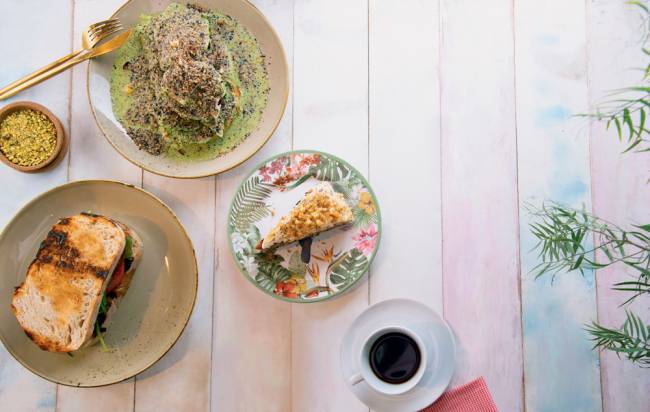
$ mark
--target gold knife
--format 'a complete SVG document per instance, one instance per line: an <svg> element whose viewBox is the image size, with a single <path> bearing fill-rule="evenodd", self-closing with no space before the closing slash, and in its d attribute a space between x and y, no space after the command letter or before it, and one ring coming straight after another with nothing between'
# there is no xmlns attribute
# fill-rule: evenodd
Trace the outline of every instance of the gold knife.
<svg viewBox="0 0 650 412"><path fill-rule="evenodd" d="M133 30L129 29L88 52L68 61L51 69L28 81L8 90L4 93L0 94L0 100L6 99L55 75L60 73L77 64L89 59L100 56L115 50L122 46L129 37L132 31Z"/></svg>

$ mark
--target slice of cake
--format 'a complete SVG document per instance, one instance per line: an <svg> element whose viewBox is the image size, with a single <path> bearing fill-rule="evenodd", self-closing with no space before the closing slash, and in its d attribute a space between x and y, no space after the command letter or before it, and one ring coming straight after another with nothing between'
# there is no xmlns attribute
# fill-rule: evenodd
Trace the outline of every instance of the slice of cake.
<svg viewBox="0 0 650 412"><path fill-rule="evenodd" d="M334 191L330 183L323 182L308 191L297 205L286 215L267 233L257 246L258 250L266 250L276 246L286 244L316 235L320 233L351 222L353 218L352 210L345 200L343 195Z"/></svg>

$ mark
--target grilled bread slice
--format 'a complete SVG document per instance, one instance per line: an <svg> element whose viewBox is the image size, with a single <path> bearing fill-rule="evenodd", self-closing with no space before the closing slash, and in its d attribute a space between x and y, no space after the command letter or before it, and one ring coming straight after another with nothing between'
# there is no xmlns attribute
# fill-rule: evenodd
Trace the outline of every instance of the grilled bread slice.
<svg viewBox="0 0 650 412"><path fill-rule="evenodd" d="M296 206L275 225L266 235L256 249L263 251L281 245L291 243L352 222L353 218L352 210L345 200L343 195L334 191L330 183L323 181L308 191Z"/></svg>
<svg viewBox="0 0 650 412"><path fill-rule="evenodd" d="M41 245L36 258L29 266L25 281L15 290L12 300L12 310L27 335L42 349L55 352L70 352L78 349L92 336L93 328L103 293L117 264L121 258L125 245L125 233L116 223L105 217L89 214L81 214L62 219L54 225Z"/></svg>

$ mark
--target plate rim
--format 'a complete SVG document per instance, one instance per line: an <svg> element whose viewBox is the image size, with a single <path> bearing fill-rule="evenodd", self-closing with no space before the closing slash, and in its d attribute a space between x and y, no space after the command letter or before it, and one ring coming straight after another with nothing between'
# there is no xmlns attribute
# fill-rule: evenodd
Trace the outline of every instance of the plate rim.
<svg viewBox="0 0 650 412"><path fill-rule="evenodd" d="M355 288L362 279L367 275L379 249L381 242L383 225L380 204L374 191L367 178L352 165L350 163L339 157L323 151L308 149L296 149L279 153L269 157L258 163L246 176L239 184L230 202L228 210L226 228L230 253L233 260L241 275L243 276L257 288L267 295L288 303L307 304L321 302L337 298L346 294ZM243 270L236 258L231 238L233 231L229 222L232 214L233 203L236 195L241 189L244 183L264 165L271 161L283 156L300 153L317 154L326 156L343 163L356 172L371 195L376 206L377 212L377 228L378 236L376 244L372 254L368 259L367 269L364 272L364 274L351 284L332 295L306 300L298 300L289 298L269 292L261 287L247 274Z"/></svg>
<svg viewBox="0 0 650 412"><path fill-rule="evenodd" d="M28 365L14 353L13 349L6 345L2 332L0 335L0 341L6 350L15 360L32 373L48 381L53 383L75 388L82 387L88 388L93 387L102 387L125 381L147 370L163 358L176 344L186 329L194 310L198 293L198 283L199 279L198 266L195 249L187 231L180 220L170 207L163 202L160 198L148 191L132 184L115 180L103 179L88 179L84 180L76 180L48 189L30 200L19 209L6 224L0 232L0 243L4 240L8 230L23 213L31 206L51 193L70 187L77 186L81 186L92 183L103 183L115 184L135 189L151 197L163 206L169 213L180 229L191 248L194 265L193 273L195 280L195 287L193 293L192 304L182 327L178 335L167 349L155 360L137 372L126 377L100 384L74 384L63 382L41 374Z"/></svg>
<svg viewBox="0 0 650 412"><path fill-rule="evenodd" d="M109 143L120 155L131 163L151 173L162 176L178 179L195 179L217 175L235 168L239 166L248 160L261 150L275 133L285 115L289 95L290 83L290 71L283 44L275 28L260 9L248 0L239 0L252 8L253 12L260 16L265 23L270 29L272 36L279 45L281 60L286 68L284 95L281 112L273 127L266 137L261 141L260 145L248 154L239 162L229 167L221 168L210 173L193 175L185 175L181 176L152 170L139 162L129 157L118 148L107 135L97 118L90 92L90 69L92 61L86 65L86 93L91 113L96 125L104 137ZM127 0L111 14L110 18L112 18L134 0Z"/></svg>

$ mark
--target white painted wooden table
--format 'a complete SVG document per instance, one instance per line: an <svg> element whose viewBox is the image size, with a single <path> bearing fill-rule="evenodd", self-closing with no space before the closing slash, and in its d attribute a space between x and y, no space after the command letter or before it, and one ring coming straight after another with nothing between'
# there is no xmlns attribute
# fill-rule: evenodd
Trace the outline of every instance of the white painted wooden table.
<svg viewBox="0 0 650 412"><path fill-rule="evenodd" d="M550 199L577 206L585 204L602 217L625 224L648 221L650 155L619 155L622 147L601 125L570 117L600 100L606 90L634 83L640 75L630 68L642 66L638 11L617 0L255 0L280 33L292 70L292 94L282 125L261 152L237 169L216 177L187 181L164 178L144 172L119 156L102 137L89 112L83 65L16 97L44 103L61 118L72 141L67 158L47 174L25 175L0 167L0 227L29 199L54 186L76 179L109 178L133 183L157 194L177 212L193 237L200 268L200 290L193 317L181 340L165 358L138 377L110 387L78 389L55 385L30 374L0 348L0 409L4 411L202 411L367 411L345 387L338 370L339 343L347 326L367 305L398 296L416 299L444 314L458 338L460 357L452 386L483 375L501 411L647 411L650 404L650 373L612 355L592 352L580 325L595 318L612 327L622 323L621 297L608 290L623 275L614 269L598 273L597 282L574 275L559 277L553 287L546 281L534 281L528 273L536 263L522 203ZM239 274L229 253L225 230L227 208L238 183L260 159L291 148L323 150L344 157L369 178L380 200L384 223L383 243L368 280L353 292L328 304L292 305L266 297ZM82 28L111 14L123 0L3 0L0 16L0 84L4 84L79 46ZM638 303L641 313L647 313L648 301Z"/></svg>

